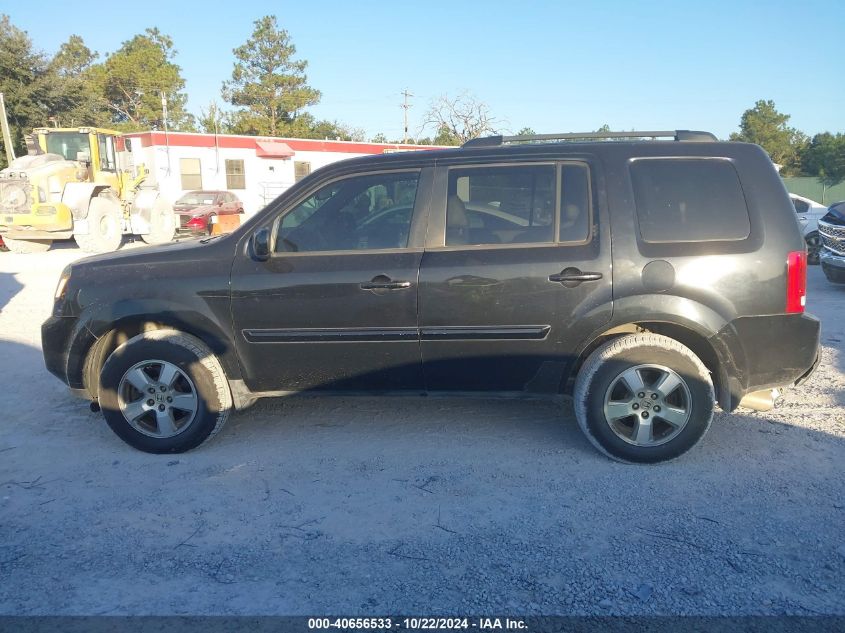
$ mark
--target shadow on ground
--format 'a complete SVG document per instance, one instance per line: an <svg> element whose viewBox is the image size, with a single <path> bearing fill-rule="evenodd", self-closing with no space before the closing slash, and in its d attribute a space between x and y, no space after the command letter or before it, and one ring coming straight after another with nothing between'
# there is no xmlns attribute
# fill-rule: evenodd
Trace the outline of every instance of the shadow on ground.
<svg viewBox="0 0 845 633"><path fill-rule="evenodd" d="M23 287L17 280L13 273L0 272L0 313L16 294L18 294L23 288Z"/></svg>

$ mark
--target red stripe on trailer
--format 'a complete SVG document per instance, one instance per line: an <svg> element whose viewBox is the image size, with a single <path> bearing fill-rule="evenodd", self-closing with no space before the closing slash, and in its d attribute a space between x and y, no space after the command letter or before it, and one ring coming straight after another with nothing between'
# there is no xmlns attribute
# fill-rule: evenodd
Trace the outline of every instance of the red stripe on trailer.
<svg viewBox="0 0 845 633"><path fill-rule="evenodd" d="M393 151L424 150L441 149L437 146L420 145L384 144L306 139L295 139L272 137L259 137L228 135L201 134L187 133L171 133L167 135L163 132L139 132L123 135L126 137L139 139L142 147L159 146L218 148L259 150L259 143L283 143L295 151L307 151L367 154L380 154Z"/></svg>

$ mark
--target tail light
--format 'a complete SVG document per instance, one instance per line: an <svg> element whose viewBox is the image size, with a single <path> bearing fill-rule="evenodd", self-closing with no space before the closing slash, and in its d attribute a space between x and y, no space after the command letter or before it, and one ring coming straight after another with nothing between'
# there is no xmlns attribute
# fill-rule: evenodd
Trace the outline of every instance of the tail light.
<svg viewBox="0 0 845 633"><path fill-rule="evenodd" d="M806 251L793 251L788 253L787 262L787 275L786 308L786 313L800 313L804 312L806 301L806 287L807 259Z"/></svg>

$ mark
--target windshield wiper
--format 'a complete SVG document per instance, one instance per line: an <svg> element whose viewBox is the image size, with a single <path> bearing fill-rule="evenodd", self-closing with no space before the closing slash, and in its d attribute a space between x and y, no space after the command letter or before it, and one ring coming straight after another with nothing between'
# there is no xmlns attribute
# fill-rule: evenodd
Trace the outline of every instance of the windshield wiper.
<svg viewBox="0 0 845 633"><path fill-rule="evenodd" d="M220 234L212 235L205 238L199 240L201 244L205 244L217 238L223 237L226 234Z"/></svg>

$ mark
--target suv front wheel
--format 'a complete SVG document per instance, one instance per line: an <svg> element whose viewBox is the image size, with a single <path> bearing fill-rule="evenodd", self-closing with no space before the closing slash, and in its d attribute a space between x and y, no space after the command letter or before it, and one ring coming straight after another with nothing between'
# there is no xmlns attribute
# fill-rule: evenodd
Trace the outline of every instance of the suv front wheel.
<svg viewBox="0 0 845 633"><path fill-rule="evenodd" d="M117 348L106 361L100 374L99 405L109 426L120 438L137 449L151 453L180 453L194 448L219 431L227 419L232 406L230 389L220 362L207 346L197 338L175 330L166 329L146 332L132 338Z"/></svg>
<svg viewBox="0 0 845 633"><path fill-rule="evenodd" d="M715 398L709 371L691 350L674 339L651 333L640 333L614 339L595 350L587 359L576 378L574 393L575 412L579 426L593 445L608 456L619 461L637 463L654 463L677 458L691 448L704 436L712 421Z"/></svg>

